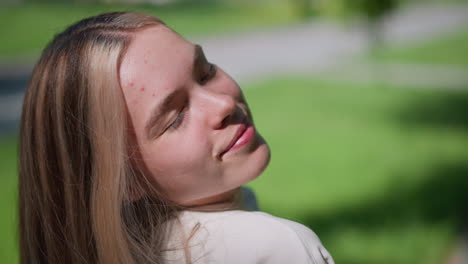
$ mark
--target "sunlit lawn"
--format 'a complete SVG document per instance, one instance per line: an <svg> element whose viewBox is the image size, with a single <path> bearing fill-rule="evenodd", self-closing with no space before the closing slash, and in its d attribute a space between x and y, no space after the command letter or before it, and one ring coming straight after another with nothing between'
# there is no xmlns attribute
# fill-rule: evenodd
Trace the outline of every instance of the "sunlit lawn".
<svg viewBox="0 0 468 264"><path fill-rule="evenodd" d="M188 3L174 4L165 6L109 4L62 4L58 3L40 4L26 4L15 6L0 5L0 33L4 41L0 41L0 57L23 55L29 55L36 56L49 40L68 25L80 19L104 12L119 11L136 11L154 15L162 19L169 25L184 36L191 36L233 32L247 29L252 30L261 27L270 27L293 22L298 20L297 12L292 4L286 1L269 1L264 3L245 1L193 1Z"/></svg>
<svg viewBox="0 0 468 264"><path fill-rule="evenodd" d="M17 201L16 196L17 190L16 186L17 178L16 174L17 170L16 163L17 159L16 150L16 140L12 136L7 138L0 138L0 177L1 181L0 188L0 233L2 238L0 241L0 263L17 263L16 226L16 222L17 218L16 213L16 207Z"/></svg>
<svg viewBox="0 0 468 264"><path fill-rule="evenodd" d="M451 247L461 221L468 211L465 203L468 199L468 147L468 90L427 90L408 87L389 87L385 85L370 85L334 84L311 77L283 77L244 86L258 128L272 147L272 161L265 173L250 185L255 189L262 209L273 214L299 221L309 226L317 232L338 263L355 264L395 264L412 263L431 264L441 263ZM1 171L0 200L0 263L17 263L17 252L15 239L16 213L16 140L0 139L0 167ZM460 35L416 47L383 51L378 58L382 60L468 65L466 56L467 34ZM15 48L0 44L0 52L17 52L39 46L66 23L91 12L79 8L58 19L56 25L38 19L38 32L31 30L33 44ZM35 42L36 34L42 36ZM0 30L6 28L0 22Z"/></svg>
<svg viewBox="0 0 468 264"><path fill-rule="evenodd" d="M382 84L368 85L337 84L325 81L319 81L320 77L278 78L249 86L246 92L259 127L272 148L272 162L266 172L256 181L251 184L256 190L262 209L274 214L299 221L309 226L317 232L338 263L393 263L442 263L452 248L462 222L467 220L468 208L465 204L468 199L468 162L468 84L460 90L449 90L442 88L434 90L415 89L410 87L390 87ZM379 62L385 61L467 66L468 30L417 46L381 50L374 59Z"/></svg>
<svg viewBox="0 0 468 264"><path fill-rule="evenodd" d="M262 209L275 214L299 221L315 229L338 263L422 263L442 263L452 247L462 221L467 221L468 162L468 84L460 90L439 89L435 90L413 89L409 87L391 87L384 85L364 85L341 84L319 81L320 77L310 78L291 77L276 79L252 85L246 92L259 127L270 144L273 153L271 165L259 179L251 184L256 190ZM382 50L372 59L381 62L389 61L396 62L423 63L438 65L467 66L468 30L425 44Z"/></svg>
<svg viewBox="0 0 468 264"><path fill-rule="evenodd" d="M394 61L414 63L439 64L447 66L461 66L468 67L468 26L463 32L448 33L446 37L432 41L422 45L420 44L409 47L385 49L377 53L375 56L378 60L385 61Z"/></svg>
<svg viewBox="0 0 468 264"><path fill-rule="evenodd" d="M468 110L468 92L438 91L425 91L402 87L337 85L318 81L285 78L273 80L252 86L246 92L258 126L269 143L273 153L271 165L261 177L251 184L257 192L261 208L273 214L297 220L308 225L318 233L339 263L419 263L423 264L440 263L451 244L456 227L467 197L468 179L464 179L468 172L468 119L465 114Z"/></svg>

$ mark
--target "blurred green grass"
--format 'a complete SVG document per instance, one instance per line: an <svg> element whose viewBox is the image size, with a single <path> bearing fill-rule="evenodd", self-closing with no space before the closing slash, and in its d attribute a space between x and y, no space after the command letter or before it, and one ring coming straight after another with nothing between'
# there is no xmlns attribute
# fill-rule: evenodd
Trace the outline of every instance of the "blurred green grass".
<svg viewBox="0 0 468 264"><path fill-rule="evenodd" d="M467 191L468 157L468 94L467 90L426 90L380 85L363 86L331 83L316 77L304 77L290 76L247 85L245 91L258 127L272 148L272 161L265 173L249 185L254 187L262 209L273 214L302 222L317 232L338 263L357 264L441 263L452 245L462 220L468 211L464 203L468 198ZM0 138L0 165L3 181L0 187L0 232L3 238L0 242L0 263L17 263L16 228L16 192L17 169L16 137ZM467 65L466 49L467 33L462 33L423 45L382 51L375 59L413 62ZM22 26L30 30L31 45L17 48L16 52L31 51L31 47L39 47L66 24L91 13L88 8L81 11L74 10L52 23L46 25L54 12L44 10L42 21L36 17L37 32L30 29L31 19ZM180 32L208 33L202 29L193 30L181 20ZM220 25L197 24L192 27L218 28L223 31ZM67 12L63 7L56 12ZM43 35L35 42L36 35ZM242 30L236 24L234 30ZM5 27L0 23L1 33ZM0 10L0 21L4 18Z"/></svg>
<svg viewBox="0 0 468 264"><path fill-rule="evenodd" d="M444 37L427 43L422 45L414 45L410 47L400 47L383 49L373 54L372 58L381 61L393 61L413 63L440 64L451 66L455 66L468 67L468 54L467 50L468 44L468 28L466 28L460 32L455 32L449 33Z"/></svg>
<svg viewBox="0 0 468 264"><path fill-rule="evenodd" d="M323 80L318 77L297 77L292 76L254 84L245 91L259 127L272 148L272 162L266 172L257 180L250 184L257 192L261 208L273 214L292 219L306 224L317 232L338 263L360 264L387 263L442 263L451 249L463 223L467 221L468 179L468 148L468 84L460 90L437 89L424 90L407 87L394 87L382 84L366 85L341 84ZM468 29L424 44L383 50L370 58L376 62L390 61L439 65L468 66L466 49L468 42Z"/></svg>
<svg viewBox="0 0 468 264"><path fill-rule="evenodd" d="M468 221L468 209L466 205L468 184L468 147L468 84L460 90L437 89L427 90L408 87L392 87L384 84L364 85L341 84L323 80L318 77L295 77L274 79L252 85L245 91L260 130L272 147L272 162L266 172L257 180L250 184L257 192L261 208L273 214L292 219L306 224L317 232L338 263L356 264L391 263L443 263L453 246L462 225ZM402 62L465 67L468 63L466 49L468 42L468 29L424 44L382 50L370 58L376 62Z"/></svg>
<svg viewBox="0 0 468 264"><path fill-rule="evenodd" d="M245 1L193 1L160 6L144 5L102 4L68 4L52 3L34 4L30 3L14 6L0 6L0 34L5 41L0 42L0 57L31 56L37 56L42 49L53 36L72 23L84 18L104 12L119 11L132 11L141 12L156 16L162 19L174 29L186 37L220 33L234 32L249 29L272 27L298 21L298 16L292 4L286 1L251 2Z"/></svg>
<svg viewBox="0 0 468 264"><path fill-rule="evenodd" d="M254 85L245 91L260 130L272 148L272 161L266 172L250 185L256 190L261 208L270 213L299 221L315 229L338 263L441 263L454 237L467 197L468 180L464 178L468 171L467 159L468 155L468 118L464 116L468 109L468 93L464 91L421 90L403 87L341 85L295 77L272 80Z"/></svg>
<svg viewBox="0 0 468 264"><path fill-rule="evenodd" d="M18 251L16 239L17 230L16 226L17 218L16 212L17 200L17 141L15 137L4 137L0 139L0 176L2 182L0 185L0 233L2 238L0 241L0 263L18 263L18 258L17 253Z"/></svg>

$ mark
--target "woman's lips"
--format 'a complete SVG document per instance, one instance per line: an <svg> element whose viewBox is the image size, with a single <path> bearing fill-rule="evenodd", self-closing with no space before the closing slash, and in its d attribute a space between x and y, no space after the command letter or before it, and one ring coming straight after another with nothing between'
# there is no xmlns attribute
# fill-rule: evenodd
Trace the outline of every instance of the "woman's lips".
<svg viewBox="0 0 468 264"><path fill-rule="evenodd" d="M241 124L238 130L238 132L229 145L220 155L220 157L222 156L228 152L238 149L250 142L255 135L255 129L253 125L247 124Z"/></svg>
<svg viewBox="0 0 468 264"><path fill-rule="evenodd" d="M253 126L251 125L247 125L243 132L234 143L231 148L228 149L228 151L234 150L240 148L245 145L249 142L251 141L255 134L255 130Z"/></svg>

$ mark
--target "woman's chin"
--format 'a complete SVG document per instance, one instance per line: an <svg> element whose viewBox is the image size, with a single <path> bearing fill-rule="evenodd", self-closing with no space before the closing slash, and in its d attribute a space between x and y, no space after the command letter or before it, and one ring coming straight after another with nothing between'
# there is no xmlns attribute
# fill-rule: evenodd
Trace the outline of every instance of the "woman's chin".
<svg viewBox="0 0 468 264"><path fill-rule="evenodd" d="M249 161L242 165L243 172L245 176L244 181L240 184L242 185L252 181L259 177L263 173L267 167L270 161L271 156L269 146L263 140L263 143L257 147L255 151L249 159Z"/></svg>

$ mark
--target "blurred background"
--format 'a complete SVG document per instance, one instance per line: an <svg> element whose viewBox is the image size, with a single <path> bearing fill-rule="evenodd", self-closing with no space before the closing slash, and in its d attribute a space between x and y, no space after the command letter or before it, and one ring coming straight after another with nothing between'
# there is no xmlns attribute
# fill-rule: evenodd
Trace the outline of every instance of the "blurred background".
<svg viewBox="0 0 468 264"><path fill-rule="evenodd" d="M208 58L231 74L241 85L251 106L257 126L272 148L272 161L263 175L249 185L255 189L261 209L275 215L301 222L314 230L339 264L468 263L468 199L468 1L454 0L297 0L293 1L265 0L236 1L230 0L1 0L0 12L0 263L17 263L17 134L23 94L32 68L42 49L53 36L71 23L85 17L108 11L124 10L148 13L159 17L189 40L202 45Z"/></svg>

